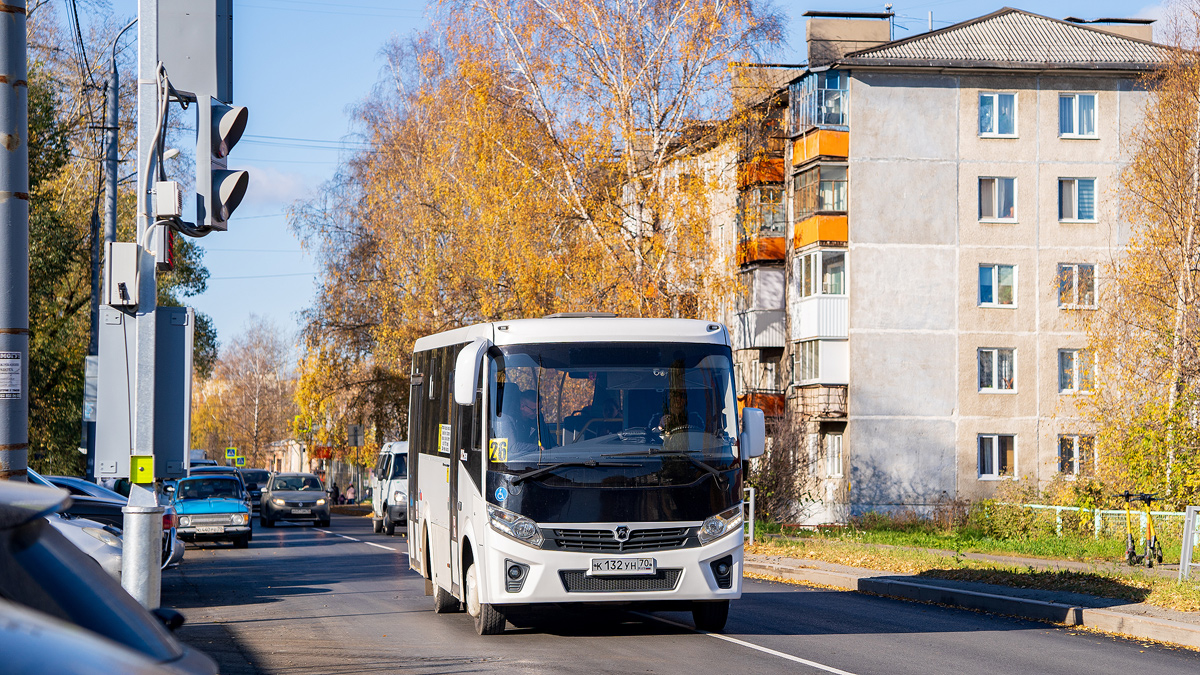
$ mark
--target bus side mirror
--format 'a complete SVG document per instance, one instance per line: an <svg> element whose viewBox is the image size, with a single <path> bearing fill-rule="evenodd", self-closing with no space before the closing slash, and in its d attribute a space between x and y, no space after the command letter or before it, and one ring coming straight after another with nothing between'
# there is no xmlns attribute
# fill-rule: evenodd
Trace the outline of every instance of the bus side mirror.
<svg viewBox="0 0 1200 675"><path fill-rule="evenodd" d="M474 404L477 383L484 354L492 345L491 341L482 337L477 337L474 341L464 346L458 355L455 366L454 379L454 397L457 404L465 406L469 406Z"/></svg>
<svg viewBox="0 0 1200 675"><path fill-rule="evenodd" d="M756 408L747 407L742 410L742 431L739 438L739 444L741 459L746 460L758 457L765 453L765 419L763 410Z"/></svg>

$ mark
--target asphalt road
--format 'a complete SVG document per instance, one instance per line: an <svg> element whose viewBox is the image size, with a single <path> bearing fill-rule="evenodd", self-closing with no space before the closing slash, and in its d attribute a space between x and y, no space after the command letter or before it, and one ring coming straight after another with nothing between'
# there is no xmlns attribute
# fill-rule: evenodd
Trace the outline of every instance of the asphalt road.
<svg viewBox="0 0 1200 675"><path fill-rule="evenodd" d="M405 538L371 534L370 519L335 516L329 530L298 526L256 531L249 550L235 550L226 545L189 546L183 565L164 574L163 604L182 610L189 621L177 635L217 659L226 675L249 673L307 674L528 672L533 673L835 673L872 674L1079 673L1162 674L1200 672L1200 653L1044 624L852 593L746 580L743 598L733 604L726 632L721 636L694 632L688 612L601 611L594 608L556 608L513 618L503 636L477 637L467 614L435 615L421 578L407 568Z"/></svg>

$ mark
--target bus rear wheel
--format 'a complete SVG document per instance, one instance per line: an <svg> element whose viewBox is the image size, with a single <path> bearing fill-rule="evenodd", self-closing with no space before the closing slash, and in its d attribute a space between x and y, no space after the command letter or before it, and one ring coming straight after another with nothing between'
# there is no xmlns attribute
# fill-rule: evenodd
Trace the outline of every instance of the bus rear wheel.
<svg viewBox="0 0 1200 675"><path fill-rule="evenodd" d="M434 612L439 614L452 613L460 611L460 602L448 592L435 583L434 598Z"/></svg>
<svg viewBox="0 0 1200 675"><path fill-rule="evenodd" d="M706 601L692 602L692 612L694 624L697 629L709 632L719 632L723 631L727 621L730 604L728 600L714 602Z"/></svg>
<svg viewBox="0 0 1200 675"><path fill-rule="evenodd" d="M480 635L496 635L501 634L505 631L506 620L502 613L496 609L494 605L480 602L477 573L477 566L473 561L468 568L465 577L466 605L467 613L472 617L476 631Z"/></svg>

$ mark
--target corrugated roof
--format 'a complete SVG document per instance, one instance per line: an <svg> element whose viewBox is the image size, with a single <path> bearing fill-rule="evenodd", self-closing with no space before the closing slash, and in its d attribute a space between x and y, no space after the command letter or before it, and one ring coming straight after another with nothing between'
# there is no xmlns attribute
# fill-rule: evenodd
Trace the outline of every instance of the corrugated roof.
<svg viewBox="0 0 1200 675"><path fill-rule="evenodd" d="M1169 51L1167 47L1010 8L1005 8L991 14L928 33L847 54L840 62L849 65L978 65L994 67L1041 68L1099 68L1140 69L1162 63Z"/></svg>

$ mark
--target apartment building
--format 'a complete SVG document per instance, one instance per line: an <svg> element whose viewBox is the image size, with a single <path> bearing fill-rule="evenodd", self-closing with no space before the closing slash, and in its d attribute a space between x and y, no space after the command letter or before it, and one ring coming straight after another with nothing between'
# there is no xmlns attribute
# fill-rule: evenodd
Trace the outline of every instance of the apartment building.
<svg viewBox="0 0 1200 675"><path fill-rule="evenodd" d="M787 411L804 421L807 453L818 499L796 517L812 522L838 521L870 509L923 508L943 498L988 498L1004 480L1046 483L1059 474L1076 475L1093 467L1089 430L1075 409L1093 379L1080 320L1096 307L1096 270L1120 250L1129 233L1117 206L1118 176L1126 160L1122 142L1139 121L1147 96L1138 79L1164 60L1165 48L1151 42L1151 24L1137 20L1059 20L1007 8L976 19L901 40L889 40L889 14L809 12L809 61L788 84L760 103L772 132L740 152L737 179L740 224L736 258L746 291L732 318L743 404L760 406L778 420Z"/></svg>

